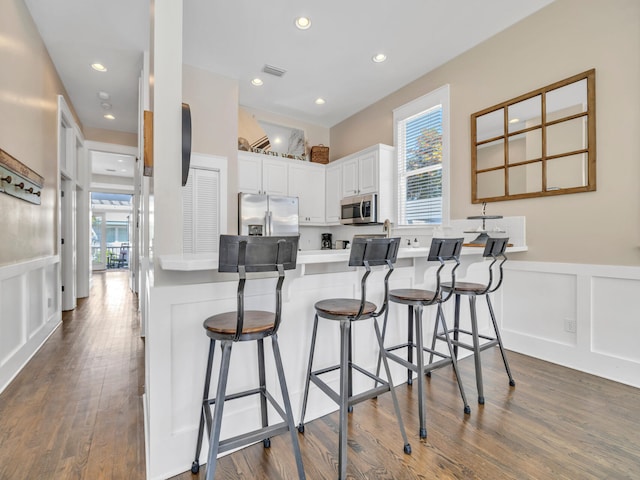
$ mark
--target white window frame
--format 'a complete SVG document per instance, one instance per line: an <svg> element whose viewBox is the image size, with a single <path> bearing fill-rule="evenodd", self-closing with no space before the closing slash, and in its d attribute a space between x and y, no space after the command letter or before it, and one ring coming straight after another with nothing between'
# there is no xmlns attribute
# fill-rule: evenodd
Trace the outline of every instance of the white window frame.
<svg viewBox="0 0 640 480"><path fill-rule="evenodd" d="M450 116L449 85L447 84L406 104L393 110L394 143L396 148L396 191L397 223L396 228L413 230L427 228L431 230L435 227L448 226L450 221ZM438 105L442 105L442 217L441 224L417 225L400 224L404 199L400 197L402 190L400 171L401 162L405 162L402 157L404 148L400 148L402 141L398 124L414 116L424 112Z"/></svg>

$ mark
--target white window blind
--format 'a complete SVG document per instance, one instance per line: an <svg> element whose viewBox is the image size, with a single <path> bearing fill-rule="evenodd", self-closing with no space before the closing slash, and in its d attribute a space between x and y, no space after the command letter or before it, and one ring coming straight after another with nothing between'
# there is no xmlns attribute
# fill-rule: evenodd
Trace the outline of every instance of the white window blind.
<svg viewBox="0 0 640 480"><path fill-rule="evenodd" d="M183 188L183 253L217 253L220 231L220 173L216 170L191 168L187 183Z"/></svg>
<svg viewBox="0 0 640 480"><path fill-rule="evenodd" d="M394 110L394 119L398 174L398 225L408 226L413 225L432 225L441 224L448 219L448 85Z"/></svg>

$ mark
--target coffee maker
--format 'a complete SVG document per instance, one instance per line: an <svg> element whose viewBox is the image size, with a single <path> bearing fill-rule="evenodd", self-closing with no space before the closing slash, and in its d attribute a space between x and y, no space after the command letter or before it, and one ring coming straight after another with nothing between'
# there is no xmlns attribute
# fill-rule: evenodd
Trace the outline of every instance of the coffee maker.
<svg viewBox="0 0 640 480"><path fill-rule="evenodd" d="M321 236L321 249L324 250L328 249L332 249L332 234L330 233L322 233Z"/></svg>

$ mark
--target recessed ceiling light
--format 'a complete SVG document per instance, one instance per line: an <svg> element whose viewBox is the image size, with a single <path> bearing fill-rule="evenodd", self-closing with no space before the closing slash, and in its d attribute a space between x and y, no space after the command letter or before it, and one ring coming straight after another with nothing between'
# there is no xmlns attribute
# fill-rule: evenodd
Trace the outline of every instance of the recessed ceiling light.
<svg viewBox="0 0 640 480"><path fill-rule="evenodd" d="M296 17L295 24L298 29L305 30L311 27L311 20L307 17L302 16L297 18Z"/></svg>
<svg viewBox="0 0 640 480"><path fill-rule="evenodd" d="M98 63L94 63L90 66L95 70L101 72L106 72L107 70L107 68L102 64Z"/></svg>
<svg viewBox="0 0 640 480"><path fill-rule="evenodd" d="M325 100L322 98L317 98L315 101L315 102L317 105L321 105L325 104Z"/></svg>
<svg viewBox="0 0 640 480"><path fill-rule="evenodd" d="M115 118L115 116L111 114L106 114L105 113L104 118L110 120L114 120Z"/></svg>
<svg viewBox="0 0 640 480"><path fill-rule="evenodd" d="M512 124L519 122L521 120L518 118L513 118L509 120L509 123Z"/></svg>
<svg viewBox="0 0 640 480"><path fill-rule="evenodd" d="M372 57L372 61L376 63L380 63L385 61L387 57L386 56L386 55L382 53L378 53Z"/></svg>
<svg viewBox="0 0 640 480"><path fill-rule="evenodd" d="M104 110L110 110L112 107L112 105L108 102L102 102L101 105Z"/></svg>
<svg viewBox="0 0 640 480"><path fill-rule="evenodd" d="M102 100L107 100L111 97L110 96L107 92L101 91L100 90L97 94L98 98L99 98Z"/></svg>
<svg viewBox="0 0 640 480"><path fill-rule="evenodd" d="M263 85L263 81L259 78L253 78L255 79L251 80L251 84L255 86L261 86Z"/></svg>
<svg viewBox="0 0 640 480"><path fill-rule="evenodd" d="M126 172L128 170L124 169L119 170L122 172Z"/></svg>

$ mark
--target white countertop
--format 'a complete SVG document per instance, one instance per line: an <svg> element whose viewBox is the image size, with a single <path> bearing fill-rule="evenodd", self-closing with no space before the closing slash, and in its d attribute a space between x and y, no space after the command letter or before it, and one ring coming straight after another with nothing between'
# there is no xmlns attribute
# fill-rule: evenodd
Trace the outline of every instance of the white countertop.
<svg viewBox="0 0 640 480"><path fill-rule="evenodd" d="M211 253L207 254L183 254L161 255L159 257L160 266L163 270L174 271L193 271L216 270L218 266L218 257L217 253ZM302 265L311 264L328 263L347 262L349 258L350 250L346 249L344 250L311 250L299 251L297 259L297 263ZM401 248L398 254L398 258L411 258L426 257L430 248L424 247L418 248ZM484 250L480 247L463 247L460 255L480 255ZM507 252L523 252L529 249L525 246L508 247Z"/></svg>

